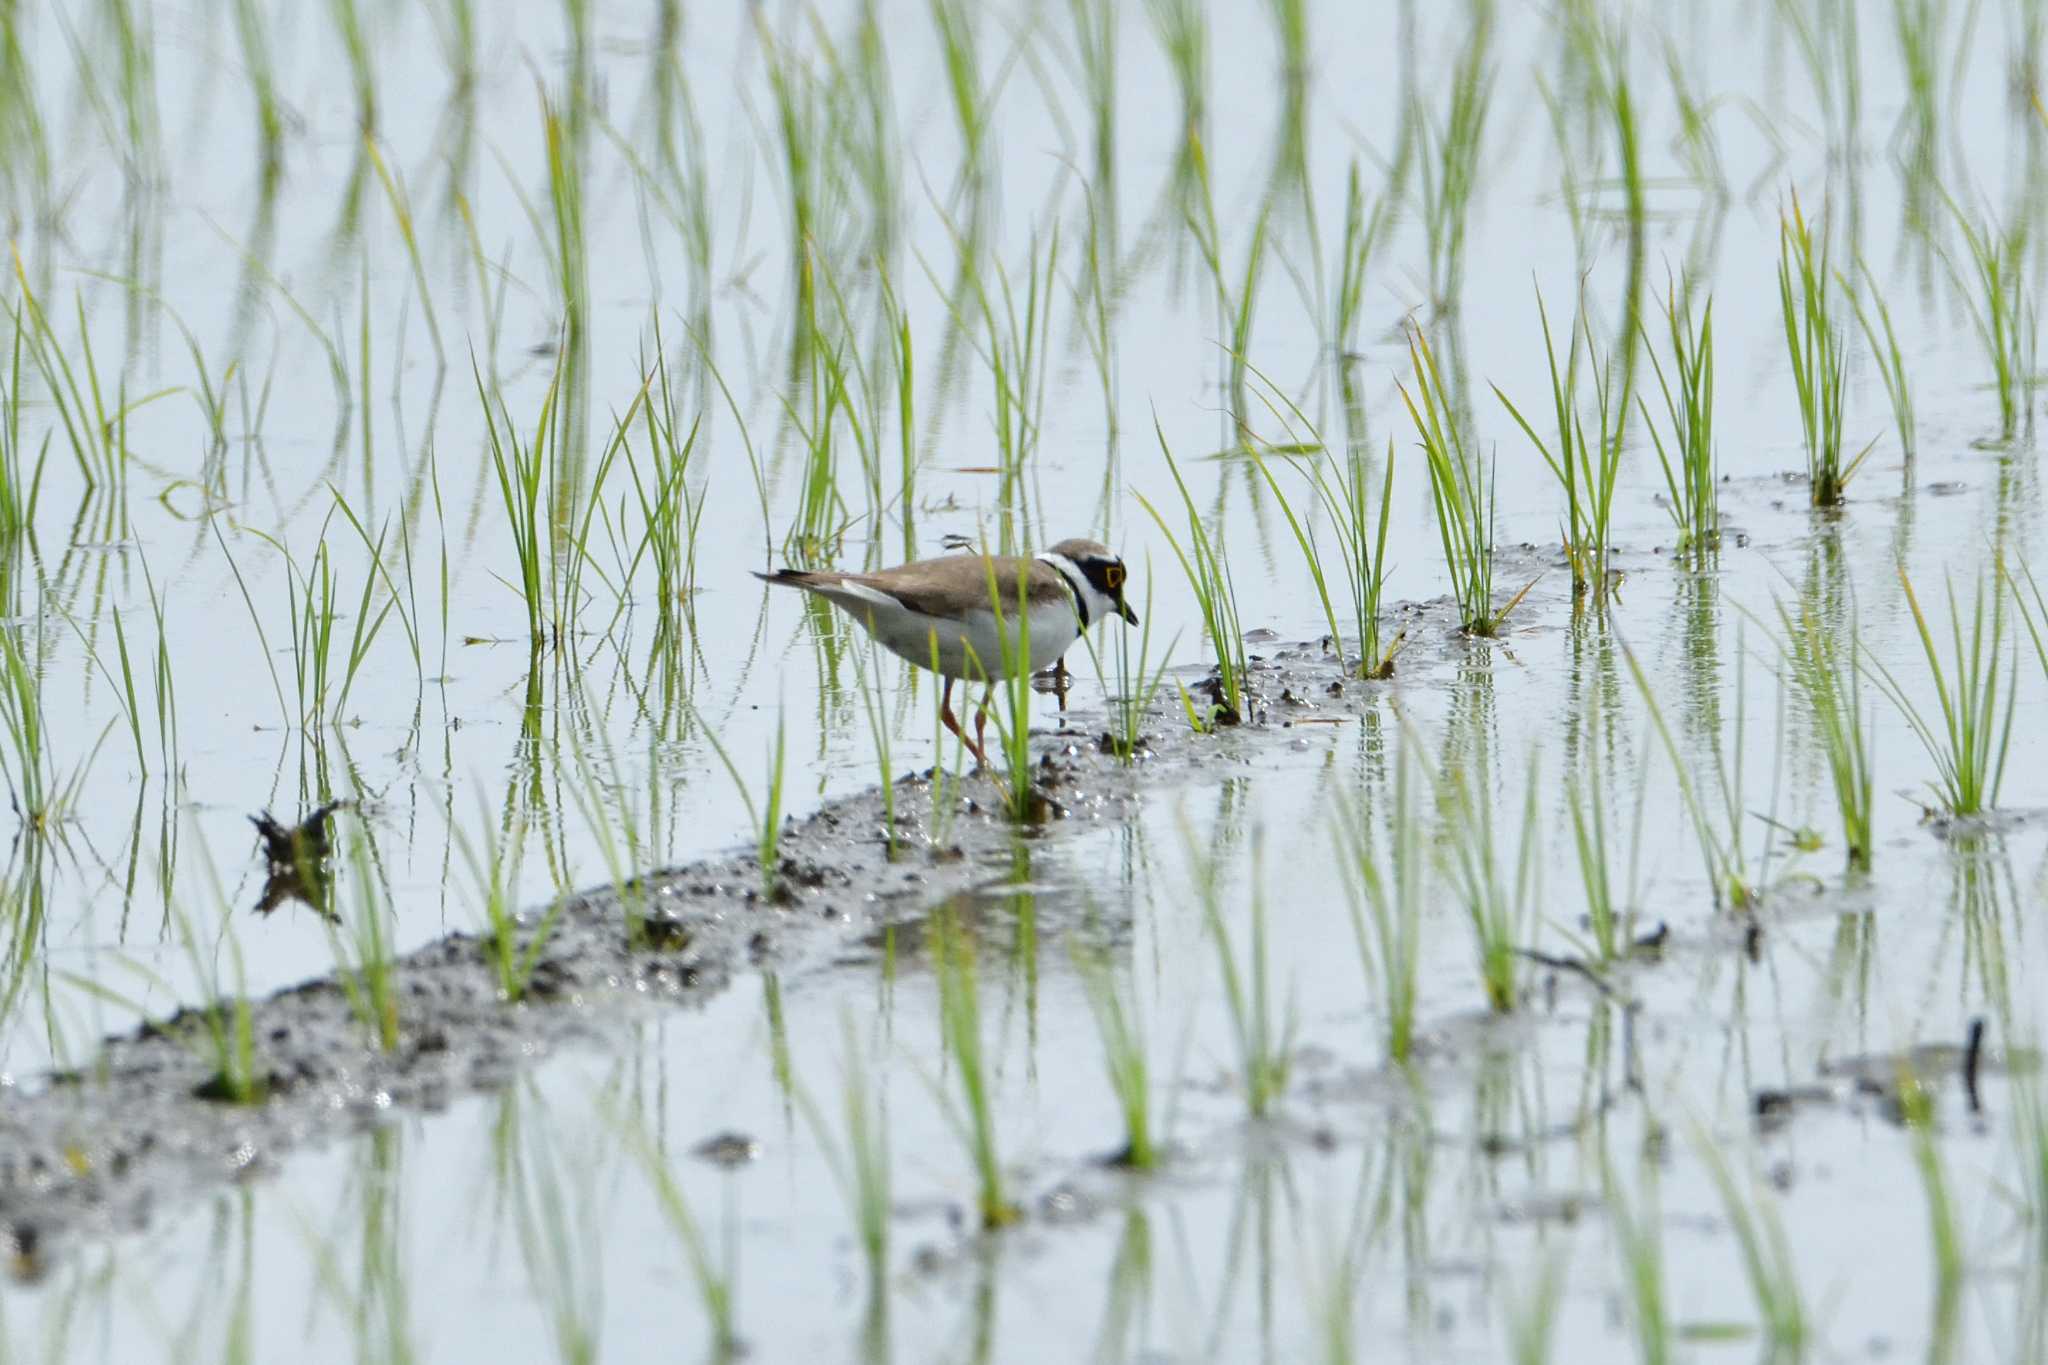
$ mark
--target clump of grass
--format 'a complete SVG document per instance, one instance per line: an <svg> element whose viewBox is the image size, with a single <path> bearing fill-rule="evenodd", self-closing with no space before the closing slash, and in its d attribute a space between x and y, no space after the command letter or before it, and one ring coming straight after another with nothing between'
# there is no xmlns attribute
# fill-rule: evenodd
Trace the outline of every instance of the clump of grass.
<svg viewBox="0 0 2048 1365"><path fill-rule="evenodd" d="M1425 457L1437 522L1463 631L1482 637L1495 636L1532 585L1526 586L1504 605L1496 609L1493 599L1495 485L1491 467L1467 449L1466 429L1448 391L1425 333L1411 322L1409 326L1409 348L1416 390L1412 395L1405 384L1398 385Z"/></svg>
<svg viewBox="0 0 2048 1365"><path fill-rule="evenodd" d="M1975 223L1952 201L1950 208L1963 235L1969 255L1974 289L1958 282L1992 371L2000 416L1999 443L2009 443L2019 434L2023 418L2031 431L2037 315L2025 280L2026 234L2024 218L2003 229L1989 217Z"/></svg>
<svg viewBox="0 0 2048 1365"><path fill-rule="evenodd" d="M0 542L12 541L33 525L48 448L47 438L31 461L22 440L21 419L23 406L22 361L25 336L17 308L9 306L13 335L6 372L0 378Z"/></svg>
<svg viewBox="0 0 2048 1365"><path fill-rule="evenodd" d="M942 908L934 918L934 967L938 977L941 1040L958 1088L958 1100L947 1105L948 1116L970 1153L976 1172L978 1217L982 1228L997 1229L1018 1220L1022 1211L1008 1198L998 1149L997 1128L991 1092L993 1077L984 1055L975 944L949 908Z"/></svg>
<svg viewBox="0 0 2048 1365"><path fill-rule="evenodd" d="M479 791L481 846L459 825L454 829L455 841L471 877L484 925L482 944L502 999L510 1004L522 1000L567 900L557 896L521 944L521 923L514 900L528 832L523 815L513 814L503 842Z"/></svg>
<svg viewBox="0 0 2048 1365"><path fill-rule="evenodd" d="M1668 373L1655 341L1644 327L1643 338L1658 384L1669 429L1668 442L1640 397L1636 401L1658 455L1668 496L1667 507L1679 535L1682 549L1713 550L1719 541L1717 453L1713 433L1714 393L1713 303L1709 297L1696 320L1691 305L1689 281L1683 286L1671 286L1663 303L1671 362Z"/></svg>
<svg viewBox="0 0 2048 1365"><path fill-rule="evenodd" d="M1105 674L1101 654L1093 636L1084 633L1083 640L1110 699L1113 726L1108 741L1121 762L1134 763L1145 743L1144 729L1165 676L1178 635L1168 644L1155 665L1152 660L1151 631L1153 620L1153 576L1148 556L1144 607L1134 647L1130 630L1118 630L1111 651L1114 661L1114 683Z"/></svg>
<svg viewBox="0 0 2048 1365"><path fill-rule="evenodd" d="M1567 517L1561 534L1577 598L1606 583L1612 501L1620 466L1623 410L1613 400L1612 361L1602 362L1583 311L1568 337L1567 356L1561 373L1541 289L1536 291L1549 371L1556 431L1555 446L1546 441L1500 388L1493 386L1493 392L1538 450L1565 493ZM1591 371L1595 425L1590 437L1579 397L1583 338L1583 357Z"/></svg>
<svg viewBox="0 0 2048 1365"><path fill-rule="evenodd" d="M1705 1131L1694 1129L1692 1145L1709 1172L1737 1242L1770 1348L1768 1360L1797 1360L1803 1355L1809 1334L1808 1319L1797 1281L1797 1264L1783 1226L1763 1185L1752 1182L1754 1198L1745 1196L1719 1144Z"/></svg>
<svg viewBox="0 0 2048 1365"><path fill-rule="evenodd" d="M1396 772L1386 870L1377 849L1369 806L1340 791L1334 808L1339 849L1338 868L1344 882L1355 943L1364 973L1386 1014L1387 1058L1397 1066L1406 1066L1413 1056L1418 996L1423 880L1426 865L1412 793L1411 760L1403 747Z"/></svg>
<svg viewBox="0 0 2048 1365"><path fill-rule="evenodd" d="M1797 689L1806 700L1828 766L1842 828L1848 865L1854 871L1869 871L1873 854L1873 779L1870 717L1863 703L1857 629L1853 621L1849 624L1846 648L1809 602L1795 613L1780 602L1777 611L1787 637L1790 672Z"/></svg>
<svg viewBox="0 0 2048 1365"><path fill-rule="evenodd" d="M1996 806L2016 715L2016 645L2007 650L2005 592L1999 583L1977 585L1966 631L1952 581L1948 583L1950 666L1945 668L1937 641L1902 562L1897 572L1933 682L1939 715L1930 714L1912 701L1901 682L1880 660L1870 659L1880 689L1896 705L1936 766L1936 779L1929 785L1942 811L1962 818L1980 814Z"/></svg>
<svg viewBox="0 0 2048 1365"><path fill-rule="evenodd" d="M257 1045L252 1005L245 991L243 956L219 877L203 839L195 840L215 903L221 908L220 934L215 941L205 941L188 913L171 900L167 888L165 909L205 1003L183 1012L165 1031L190 1047L195 1055L213 1066L210 1075L194 1092L199 1098L237 1105L259 1104L269 1096L270 1076ZM147 1017L145 1005L96 980L66 972L66 979L83 991L114 1006ZM152 988L174 997L182 992L148 967L124 960L122 964ZM224 943L233 985L222 978L219 944Z"/></svg>
<svg viewBox="0 0 2048 1365"><path fill-rule="evenodd" d="M1255 1119L1266 1116L1286 1090L1294 1058L1295 1017L1291 1001L1282 1018L1275 1013L1268 957L1267 905L1263 890L1263 841L1254 836L1248 957L1241 961L1226 918L1218 860L1213 851L1197 847L1191 830L1183 829L1203 911L1204 925L1216 954L1238 1052L1240 1077L1248 1110Z"/></svg>
<svg viewBox="0 0 2048 1365"><path fill-rule="evenodd" d="M1789 215L1781 216L1779 282L1781 312L1801 420L1811 505L1819 509L1841 505L1847 486L1872 449L1868 445L1852 458L1845 455L1845 402L1847 358L1842 331L1834 318L1834 277L1830 270L1825 235L1819 247L1794 195Z"/></svg>
<svg viewBox="0 0 2048 1365"><path fill-rule="evenodd" d="M1299 517L1260 450L1250 452L1254 465L1274 495L1309 568L1341 665L1357 677L1381 679L1391 676L1400 637L1389 644L1382 640L1380 619L1387 568L1386 550L1395 460L1390 440L1385 470L1376 492L1362 451L1346 450L1342 472L1333 478L1326 466L1327 446L1311 426L1306 439L1271 449L1271 453L1293 465L1306 479L1337 540L1337 558L1358 643L1356 659L1344 660L1344 643L1314 516ZM1303 417L1284 395L1278 395L1292 417ZM1279 394L1268 382L1267 391Z"/></svg>
<svg viewBox="0 0 2048 1365"><path fill-rule="evenodd" d="M1125 1124L1125 1146L1113 1157L1117 1164L1148 1171L1157 1164L1159 1154L1154 1135L1150 1072L1143 1021L1138 1009L1135 991L1116 971L1101 951L1077 946L1072 955L1085 990L1102 1049L1105 1071Z"/></svg>
<svg viewBox="0 0 2048 1365"><path fill-rule="evenodd" d="M1485 766L1470 779L1462 770L1446 771L1437 780L1437 801L1445 829L1441 850L1442 864L1472 928L1479 976L1490 1008L1499 1013L1512 1013L1520 1002L1520 954L1536 891L1539 816L1537 767L1532 761L1525 789L1518 849L1511 873L1503 864Z"/></svg>
<svg viewBox="0 0 2048 1365"><path fill-rule="evenodd" d="M19 404L19 349L24 333L32 358L76 462L87 494L104 491L118 498L125 494L128 451L126 444L128 405L124 394L117 394L110 409L99 372L81 292L73 297L79 336L79 364L75 367L31 285L18 250L14 254L15 275L22 297L12 310L16 341L12 387ZM12 420L17 435L9 444L18 453L18 410Z"/></svg>
<svg viewBox="0 0 2048 1365"><path fill-rule="evenodd" d="M4 776L13 809L27 831L38 836L48 833L73 812L91 762L90 753L68 779L61 775L52 752L43 695L45 652L42 642L43 624L39 618L33 625L37 641L33 657L18 635L31 629L30 625L0 626L0 742L0 774Z"/></svg>
<svg viewBox="0 0 2048 1365"><path fill-rule="evenodd" d="M1249 662L1229 567L1219 540L1213 537L1196 505L1155 418L1155 431L1182 502L1187 521L1186 548L1155 506L1141 494L1135 495L1167 538L1196 597L1206 632L1215 653L1219 687L1216 703L1205 712L1199 711L1184 687L1181 694L1192 724L1198 731L1211 731L1218 725L1239 724L1246 713L1246 684Z"/></svg>

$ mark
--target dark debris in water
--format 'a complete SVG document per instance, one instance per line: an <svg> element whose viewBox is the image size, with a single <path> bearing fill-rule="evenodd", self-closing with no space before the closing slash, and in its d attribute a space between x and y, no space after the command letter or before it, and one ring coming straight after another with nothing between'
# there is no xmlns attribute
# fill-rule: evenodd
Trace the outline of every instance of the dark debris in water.
<svg viewBox="0 0 2048 1365"><path fill-rule="evenodd" d="M759 1159L764 1149L759 1140L748 1135L735 1132L723 1132L704 1139L691 1148L691 1154L714 1165L729 1169L742 1167Z"/></svg>
<svg viewBox="0 0 2048 1365"><path fill-rule="evenodd" d="M249 817L256 829L267 868L266 882L254 912L266 916L289 900L302 903L327 919L337 918L331 906L332 878L332 816L347 803L331 800L310 812L295 824L286 826L266 810Z"/></svg>

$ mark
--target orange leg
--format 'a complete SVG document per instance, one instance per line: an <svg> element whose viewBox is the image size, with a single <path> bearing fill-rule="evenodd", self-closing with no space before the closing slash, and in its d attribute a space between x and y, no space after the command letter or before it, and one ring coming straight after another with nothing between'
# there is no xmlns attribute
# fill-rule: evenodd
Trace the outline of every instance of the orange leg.
<svg viewBox="0 0 2048 1365"><path fill-rule="evenodd" d="M988 766L985 748L985 733L988 710L993 698L995 688L992 682L984 693L976 714L976 733L975 748L978 759L984 767Z"/></svg>
<svg viewBox="0 0 2048 1365"><path fill-rule="evenodd" d="M950 698L955 680L949 677L945 681L942 691L939 718L944 728L959 737L965 742L966 737L960 726L959 722L950 705Z"/></svg>

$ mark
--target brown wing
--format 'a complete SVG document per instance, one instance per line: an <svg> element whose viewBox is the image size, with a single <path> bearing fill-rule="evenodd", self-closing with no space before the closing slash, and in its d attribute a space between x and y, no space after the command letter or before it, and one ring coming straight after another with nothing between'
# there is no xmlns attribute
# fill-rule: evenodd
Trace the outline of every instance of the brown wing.
<svg viewBox="0 0 2048 1365"><path fill-rule="evenodd" d="M1029 605L1065 600L1068 590L1057 571L1039 560L1016 557L957 554L915 562L877 574L843 574L835 577L889 593L910 609L934 617L950 615L965 607L986 604L992 583L1006 605L1017 601L1019 574L1025 575L1024 591Z"/></svg>

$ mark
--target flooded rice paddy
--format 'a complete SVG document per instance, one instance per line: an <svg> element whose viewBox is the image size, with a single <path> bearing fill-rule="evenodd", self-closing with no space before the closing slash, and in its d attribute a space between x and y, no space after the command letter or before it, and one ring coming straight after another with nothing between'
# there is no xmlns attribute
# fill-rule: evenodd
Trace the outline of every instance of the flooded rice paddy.
<svg viewBox="0 0 2048 1365"><path fill-rule="evenodd" d="M0 1341L6 1360L720 1358L898 1360L2036 1359L2048 1353L2048 1111L2040 1087L2048 604L2039 586L2038 307L2048 244L2047 12L2033 0L1020 4L476 5L467 0L0 3L0 611L0 765L10 796L0 897ZM1068 690L999 688L985 772L936 723L937 688L842 616L751 577L778 566L869 570L966 546L1028 553L1077 535L1116 547L1142 624L1096 623Z"/></svg>

